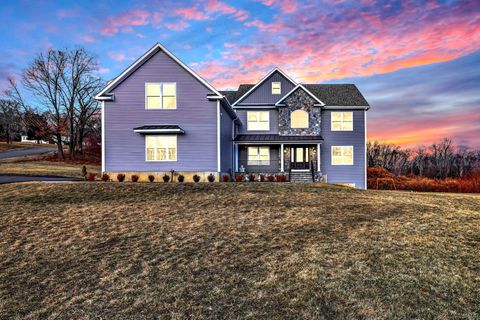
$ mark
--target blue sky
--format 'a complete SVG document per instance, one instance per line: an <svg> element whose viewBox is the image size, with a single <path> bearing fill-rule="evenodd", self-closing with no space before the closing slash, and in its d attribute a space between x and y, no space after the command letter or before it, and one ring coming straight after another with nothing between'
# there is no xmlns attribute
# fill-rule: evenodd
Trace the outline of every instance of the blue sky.
<svg viewBox="0 0 480 320"><path fill-rule="evenodd" d="M113 1L14 1L1 3L0 89L4 89L9 76L16 77L38 52L52 48L83 46L98 57L100 64L99 75L106 79L114 77L156 42L160 42L219 89L234 88L240 83L254 83L275 66L280 67L298 81L307 83L352 82L358 85L372 106L369 116L369 138L398 143L408 146L433 142L445 137L451 137L459 144L480 148L480 95L475 88L480 88L480 2L471 0L459 1L386 1L370 0L300 1L290 0L224 1L219 0L189 1L148 1L143 2Z"/></svg>

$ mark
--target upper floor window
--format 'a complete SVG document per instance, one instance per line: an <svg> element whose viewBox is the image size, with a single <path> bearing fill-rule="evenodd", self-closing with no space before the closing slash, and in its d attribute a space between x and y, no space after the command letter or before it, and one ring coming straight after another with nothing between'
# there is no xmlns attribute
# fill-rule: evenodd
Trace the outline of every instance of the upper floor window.
<svg viewBox="0 0 480 320"><path fill-rule="evenodd" d="M332 112L331 115L331 131L353 131L353 112Z"/></svg>
<svg viewBox="0 0 480 320"><path fill-rule="evenodd" d="M145 85L146 105L146 109L176 109L176 83L146 83Z"/></svg>
<svg viewBox="0 0 480 320"><path fill-rule="evenodd" d="M332 165L353 165L353 146L333 146L331 147L332 151L332 157L331 159Z"/></svg>
<svg viewBox="0 0 480 320"><path fill-rule="evenodd" d="M146 135L146 161L177 161L177 137L168 135Z"/></svg>
<svg viewBox="0 0 480 320"><path fill-rule="evenodd" d="M290 123L291 128L308 128L309 126L309 113L303 110L296 110L291 113L291 125Z"/></svg>
<svg viewBox="0 0 480 320"><path fill-rule="evenodd" d="M272 94L281 94L281 82L272 82Z"/></svg>
<svg viewBox="0 0 480 320"><path fill-rule="evenodd" d="M269 124L269 112L267 111L248 111L247 114L247 130L252 131L258 130L261 131L267 131L270 129Z"/></svg>
<svg viewBox="0 0 480 320"><path fill-rule="evenodd" d="M248 147L247 151L248 155L248 165L269 165L270 159L269 160L270 152L269 147Z"/></svg>

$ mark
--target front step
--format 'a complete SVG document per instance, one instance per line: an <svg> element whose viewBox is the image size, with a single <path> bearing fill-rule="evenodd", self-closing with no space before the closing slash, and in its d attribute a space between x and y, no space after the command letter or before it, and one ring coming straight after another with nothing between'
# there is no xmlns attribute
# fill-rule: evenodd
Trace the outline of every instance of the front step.
<svg viewBox="0 0 480 320"><path fill-rule="evenodd" d="M311 183L312 181L312 176L311 172L291 172L290 175L290 182L295 183Z"/></svg>

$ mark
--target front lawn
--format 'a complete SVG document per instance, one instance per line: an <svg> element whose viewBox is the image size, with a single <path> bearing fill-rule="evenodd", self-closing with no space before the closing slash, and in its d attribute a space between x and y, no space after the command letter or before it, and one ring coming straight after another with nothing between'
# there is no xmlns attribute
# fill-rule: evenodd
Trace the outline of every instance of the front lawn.
<svg viewBox="0 0 480 320"><path fill-rule="evenodd" d="M28 175L29 176L60 176L67 177L82 178L82 168L83 164L79 164L59 161L47 161L34 160L30 161L2 162L0 164L0 174ZM101 166L95 165L86 165L87 171L95 173L100 176Z"/></svg>
<svg viewBox="0 0 480 320"><path fill-rule="evenodd" d="M153 319L454 319L478 319L480 315L480 195L433 194L381 191L362 191L339 187L309 184L265 183L164 184L98 183L39 184L0 185L0 319Z"/></svg>

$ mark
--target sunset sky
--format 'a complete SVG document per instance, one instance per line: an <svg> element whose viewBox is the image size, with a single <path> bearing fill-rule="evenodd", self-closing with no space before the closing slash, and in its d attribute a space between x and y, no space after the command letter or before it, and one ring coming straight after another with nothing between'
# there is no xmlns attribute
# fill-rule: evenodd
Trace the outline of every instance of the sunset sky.
<svg viewBox="0 0 480 320"><path fill-rule="evenodd" d="M0 5L0 89L5 89L7 76L17 76L38 52L51 48L82 46L99 57L100 64L99 75L107 80L113 78L156 42L160 42L218 89L234 89L241 83L255 83L276 65L301 83L356 83L371 105L368 126L369 138L410 146L431 143L445 137L453 138L458 145L480 148L480 0L453 1L390 1L358 0L316 1L272 0L242 1L207 0L193 2L171 1L144 1L133 4L129 1L83 1L79 2L55 1L20 1L3 1Z"/></svg>

